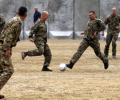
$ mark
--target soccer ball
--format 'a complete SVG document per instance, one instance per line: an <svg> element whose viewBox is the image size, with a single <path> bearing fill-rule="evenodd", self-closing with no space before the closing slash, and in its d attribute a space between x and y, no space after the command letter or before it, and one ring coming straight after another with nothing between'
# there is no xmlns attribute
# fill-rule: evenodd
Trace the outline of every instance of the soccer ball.
<svg viewBox="0 0 120 100"><path fill-rule="evenodd" d="M65 71L66 69L66 64L63 63L59 65L60 72L61 71Z"/></svg>

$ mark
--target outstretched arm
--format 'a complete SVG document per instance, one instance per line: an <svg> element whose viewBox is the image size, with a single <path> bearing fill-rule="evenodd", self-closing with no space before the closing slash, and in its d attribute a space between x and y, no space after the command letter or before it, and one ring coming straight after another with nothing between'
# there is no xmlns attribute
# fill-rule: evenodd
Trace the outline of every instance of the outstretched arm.
<svg viewBox="0 0 120 100"><path fill-rule="evenodd" d="M29 38L33 38L33 35L39 31L39 24L38 23L34 25L31 29L30 33Z"/></svg>

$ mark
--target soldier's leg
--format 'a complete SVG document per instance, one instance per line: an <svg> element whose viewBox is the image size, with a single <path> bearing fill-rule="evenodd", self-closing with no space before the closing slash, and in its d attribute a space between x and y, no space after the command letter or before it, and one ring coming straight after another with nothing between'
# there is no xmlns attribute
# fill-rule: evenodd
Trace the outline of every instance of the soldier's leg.
<svg viewBox="0 0 120 100"><path fill-rule="evenodd" d="M42 71L53 71L49 69L48 68L51 62L52 56L52 54L48 44L45 44L44 51L44 55L45 59Z"/></svg>
<svg viewBox="0 0 120 100"><path fill-rule="evenodd" d="M0 91L7 82L10 78L14 72L13 65L12 67L11 59L6 58L2 57L0 60Z"/></svg>
<svg viewBox="0 0 120 100"><path fill-rule="evenodd" d="M106 43L104 51L105 56L108 57L109 51L109 47L112 40L112 36L113 37L111 33L108 33L106 39Z"/></svg>
<svg viewBox="0 0 120 100"><path fill-rule="evenodd" d="M116 57L116 45L117 47L116 42L118 38L118 34L114 34L116 35L113 35L112 44L112 56L115 57Z"/></svg>
<svg viewBox="0 0 120 100"><path fill-rule="evenodd" d="M36 44L37 49L25 52L22 52L22 59L24 60L26 56L31 56L29 57L34 56L40 56L44 54L44 46L45 44L41 42L42 43Z"/></svg>
<svg viewBox="0 0 120 100"><path fill-rule="evenodd" d="M98 40L93 40L95 41L92 41L90 45L93 49L96 55L96 56L100 58L104 64L104 68L107 69L108 67L108 58L106 57L105 56L102 52L101 54L100 45L100 44Z"/></svg>
<svg viewBox="0 0 120 100"><path fill-rule="evenodd" d="M43 51L41 51L45 49L42 49L39 47L39 49L32 50L27 52L26 53L27 56L41 56L43 53Z"/></svg>
<svg viewBox="0 0 120 100"><path fill-rule="evenodd" d="M67 67L71 69L72 69L74 65L79 59L84 52L88 47L90 45L88 43L84 38L80 45L77 51L73 56L70 61L68 65L67 63Z"/></svg>

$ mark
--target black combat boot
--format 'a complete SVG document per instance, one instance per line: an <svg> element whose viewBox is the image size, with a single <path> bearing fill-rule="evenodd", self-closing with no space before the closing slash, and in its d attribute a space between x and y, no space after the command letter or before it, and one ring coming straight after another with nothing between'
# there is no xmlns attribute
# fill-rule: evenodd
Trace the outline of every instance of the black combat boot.
<svg viewBox="0 0 120 100"><path fill-rule="evenodd" d="M47 67L49 66L43 66L42 71L46 71L51 72L53 71Z"/></svg>
<svg viewBox="0 0 120 100"><path fill-rule="evenodd" d="M107 57L106 57L103 63L104 63L104 69L108 69L109 65L109 62Z"/></svg>
<svg viewBox="0 0 120 100"><path fill-rule="evenodd" d="M72 69L74 65L75 64L71 62L68 64L66 64L66 67L70 69Z"/></svg>
<svg viewBox="0 0 120 100"><path fill-rule="evenodd" d="M0 99L4 99L6 97L4 95L0 95Z"/></svg>
<svg viewBox="0 0 120 100"><path fill-rule="evenodd" d="M25 58L26 58L27 54L26 52L22 52L21 54L22 58L23 61Z"/></svg>

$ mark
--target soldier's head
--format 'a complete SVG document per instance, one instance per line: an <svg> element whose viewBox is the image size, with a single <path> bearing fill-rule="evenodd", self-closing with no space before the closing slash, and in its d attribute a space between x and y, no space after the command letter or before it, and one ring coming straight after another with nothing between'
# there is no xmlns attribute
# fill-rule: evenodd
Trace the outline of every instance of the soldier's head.
<svg viewBox="0 0 120 100"><path fill-rule="evenodd" d="M38 11L38 8L34 8L34 11Z"/></svg>
<svg viewBox="0 0 120 100"><path fill-rule="evenodd" d="M43 21L46 21L48 19L49 13L47 11L43 11L41 15L41 18L39 18Z"/></svg>
<svg viewBox="0 0 120 100"><path fill-rule="evenodd" d="M117 9L118 8L114 7L112 9L112 15L115 16L117 15Z"/></svg>
<svg viewBox="0 0 120 100"><path fill-rule="evenodd" d="M96 18L96 12L94 11L89 11L89 16L90 20L95 20Z"/></svg>
<svg viewBox="0 0 120 100"><path fill-rule="evenodd" d="M19 8L17 14L19 15L17 16L21 16L20 17L23 22L26 18L27 16L27 8L22 6L22 7Z"/></svg>

